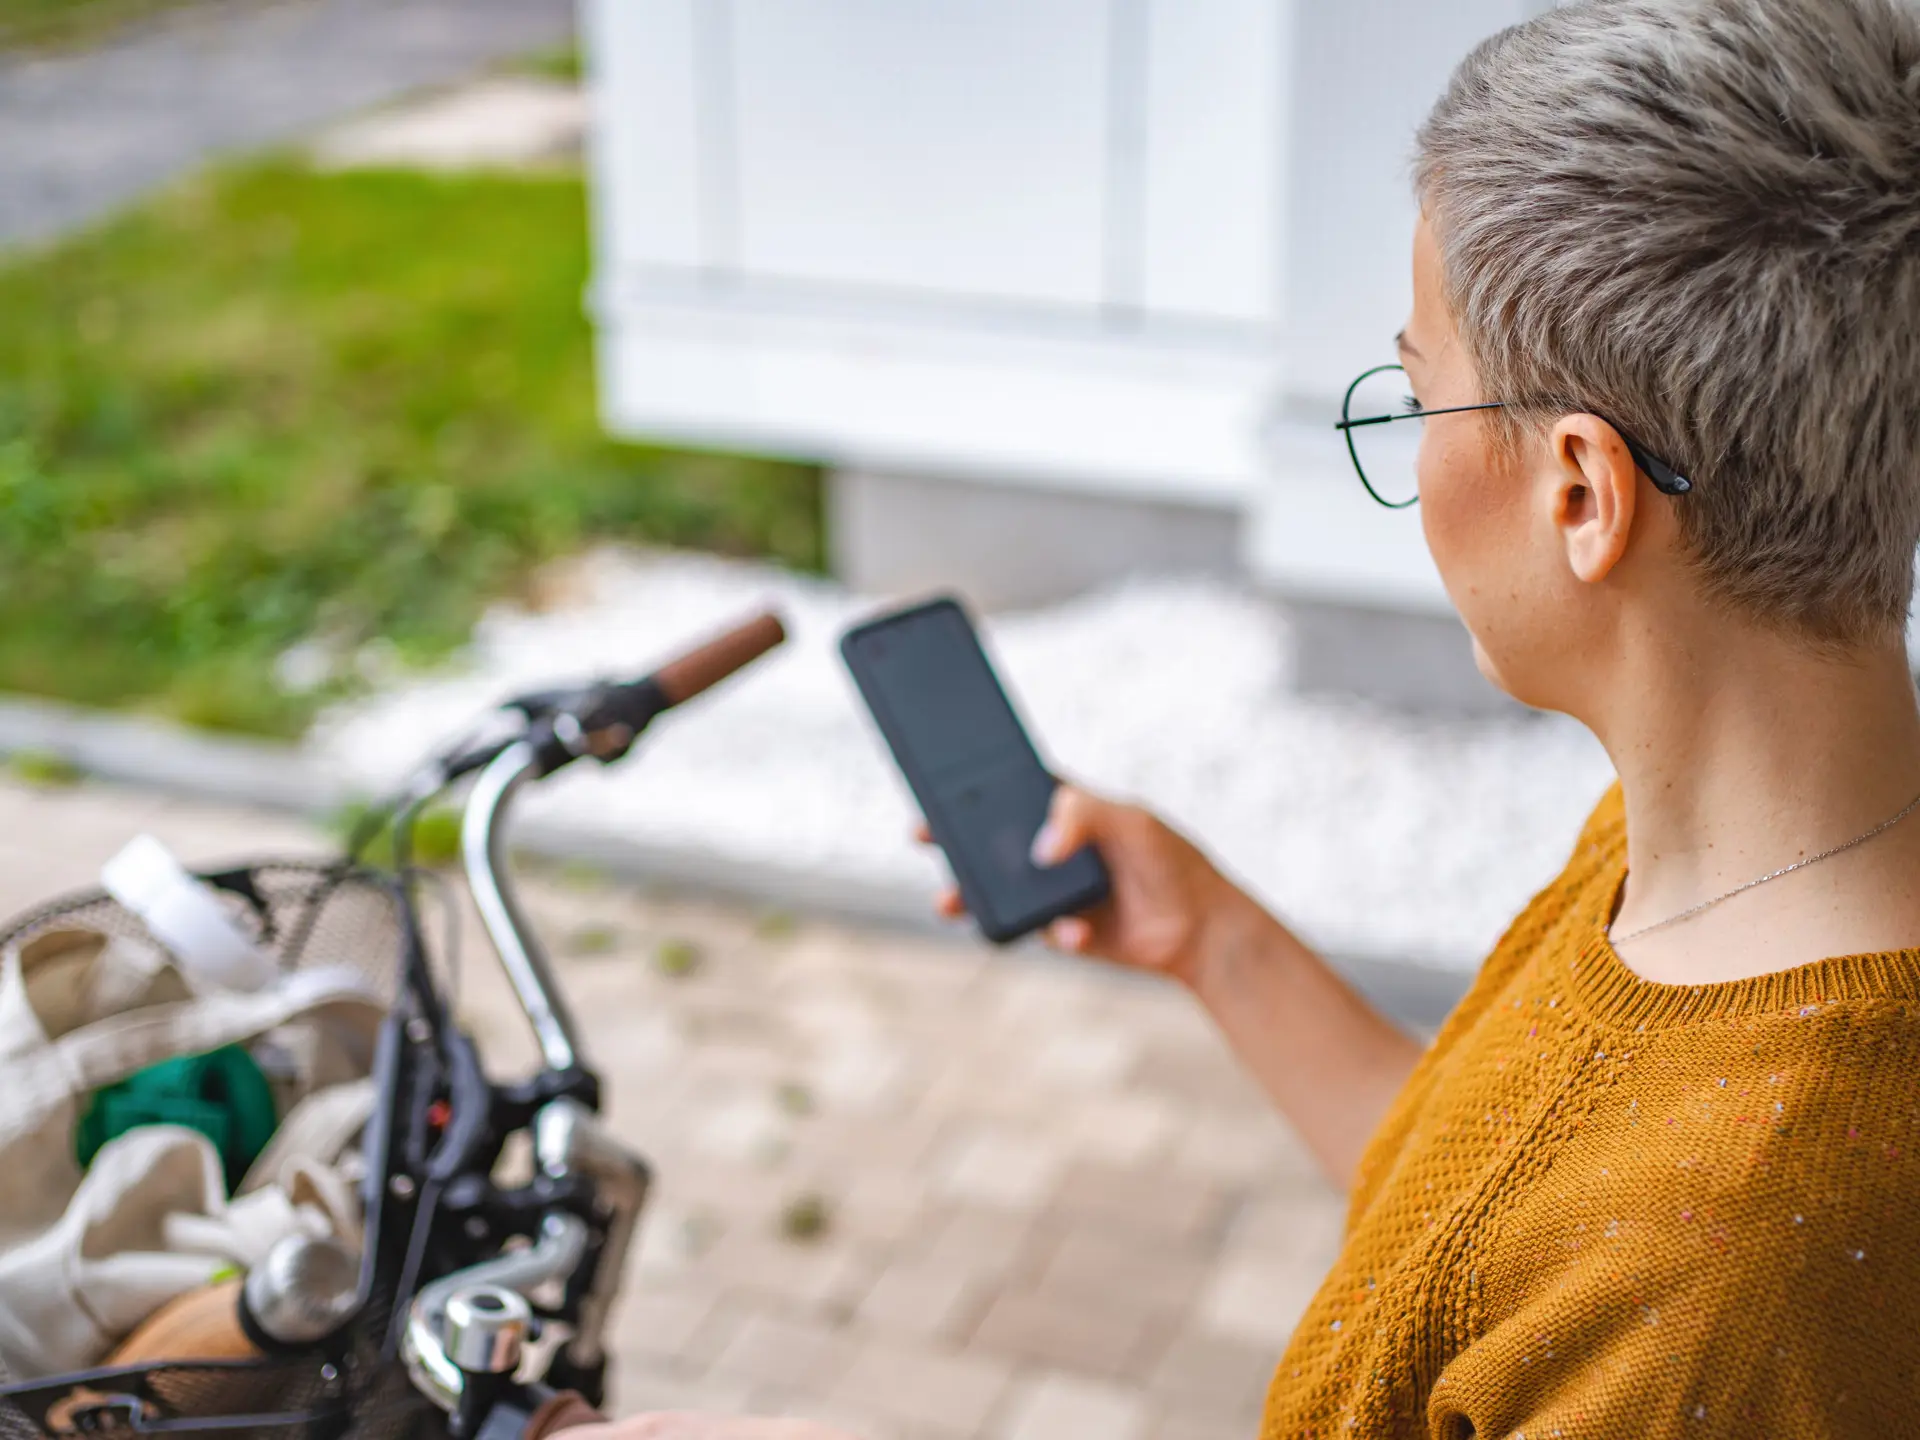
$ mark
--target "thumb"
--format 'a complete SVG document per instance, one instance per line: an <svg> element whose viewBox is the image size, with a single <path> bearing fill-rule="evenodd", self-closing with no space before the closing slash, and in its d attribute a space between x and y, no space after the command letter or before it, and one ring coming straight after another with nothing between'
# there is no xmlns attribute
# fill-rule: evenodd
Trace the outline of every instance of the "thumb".
<svg viewBox="0 0 1920 1440"><path fill-rule="evenodd" d="M1036 865L1045 866L1057 865L1095 840L1102 802L1085 792L1068 785L1061 785L1056 789L1050 804L1048 818L1035 837L1030 856Z"/></svg>

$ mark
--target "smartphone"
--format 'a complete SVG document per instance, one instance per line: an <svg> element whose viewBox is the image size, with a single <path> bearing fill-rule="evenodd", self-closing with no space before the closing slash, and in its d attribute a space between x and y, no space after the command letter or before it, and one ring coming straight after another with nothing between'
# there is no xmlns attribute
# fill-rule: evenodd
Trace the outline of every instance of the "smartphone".
<svg viewBox="0 0 1920 1440"><path fill-rule="evenodd" d="M946 596L865 622L843 635L840 652L952 869L964 902L988 940L1008 944L1060 917L1085 911L1109 895L1109 875L1096 852L1086 847L1056 866L1036 867L1029 854L1058 784L1029 739L961 604Z"/></svg>

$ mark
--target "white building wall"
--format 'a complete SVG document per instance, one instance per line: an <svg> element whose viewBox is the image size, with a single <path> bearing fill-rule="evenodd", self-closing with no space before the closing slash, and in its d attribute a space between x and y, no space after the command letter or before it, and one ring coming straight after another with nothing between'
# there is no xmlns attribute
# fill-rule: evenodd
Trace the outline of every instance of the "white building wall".
<svg viewBox="0 0 1920 1440"><path fill-rule="evenodd" d="M1351 374L1386 356L1407 307L1408 157L1413 127L1467 47L1528 8L1523 0L828 0L583 0L595 101L596 309L606 419L622 433L773 451L852 467L1245 509L1250 566L1288 590L1434 608L1442 602L1413 519L1376 510L1361 495L1330 425L1332 406Z"/></svg>

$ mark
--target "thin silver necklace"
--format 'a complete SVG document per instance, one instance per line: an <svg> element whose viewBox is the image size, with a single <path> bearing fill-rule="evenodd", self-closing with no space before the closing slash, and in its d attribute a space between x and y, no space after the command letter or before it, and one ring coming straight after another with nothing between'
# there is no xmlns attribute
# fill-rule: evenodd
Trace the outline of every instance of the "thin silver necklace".
<svg viewBox="0 0 1920 1440"><path fill-rule="evenodd" d="M1895 826L1920 807L1920 794L1916 796L1895 815L1848 841L1824 851L1751 880L1658 922L1621 937L1613 936L1609 925L1609 942L1616 947L1628 944L1647 935L1693 917L1737 895L1840 854L1872 839Z"/></svg>

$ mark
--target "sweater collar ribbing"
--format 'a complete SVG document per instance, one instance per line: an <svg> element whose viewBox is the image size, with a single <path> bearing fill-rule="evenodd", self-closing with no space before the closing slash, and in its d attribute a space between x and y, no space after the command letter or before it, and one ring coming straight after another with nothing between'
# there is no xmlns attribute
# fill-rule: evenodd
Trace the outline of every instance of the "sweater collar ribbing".
<svg viewBox="0 0 1920 1440"><path fill-rule="evenodd" d="M1838 956L1739 980L1687 985L1650 981L1632 971L1615 951L1606 933L1626 878L1624 845L1620 856L1597 876L1579 922L1585 940L1566 962L1571 987L1584 1013L1605 1027L1630 1032L1765 1014L1813 1015L1836 1001L1875 999L1920 1000L1920 949Z"/></svg>

